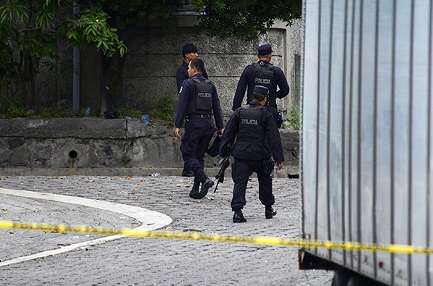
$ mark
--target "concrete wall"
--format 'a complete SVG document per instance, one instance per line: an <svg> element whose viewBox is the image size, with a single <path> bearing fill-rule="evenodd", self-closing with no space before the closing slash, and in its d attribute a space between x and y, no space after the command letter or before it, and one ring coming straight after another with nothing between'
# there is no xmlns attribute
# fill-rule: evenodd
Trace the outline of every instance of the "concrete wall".
<svg viewBox="0 0 433 286"><path fill-rule="evenodd" d="M239 77L246 65L257 61L256 55L258 46L263 43L270 43L273 47L274 53L272 62L283 69L291 87L290 96L277 102L281 110L288 111L293 102L299 102L300 86L300 62L302 35L302 21L296 21L292 27L277 21L267 34L248 42L233 38L223 40L203 34L195 34L193 26L196 22L196 15L190 16L179 16L179 26L175 32L164 32L158 27L136 27L132 29L132 40L127 42L129 50L123 70L117 72L122 75L115 92L109 91L109 98L103 98L100 90L109 88L100 86L103 77L101 58L98 52L93 48L86 48L82 50L80 63L81 67L80 92L79 100L81 108L90 106L95 115L103 114L107 107L140 109L143 113L147 113L161 106L163 97L167 95L177 96L175 74L182 62L181 47L188 42L194 42L199 49L199 55L204 60L210 79L214 82L218 89L223 110L226 118L231 115L232 102ZM62 61L55 73L42 68L36 79L38 106L48 107L60 102L65 109L72 108L72 52L63 47L61 55ZM2 90L0 94L7 96L10 100L20 95L19 86ZM0 103L0 108L7 108L7 101ZM121 94L116 94L119 89Z"/></svg>
<svg viewBox="0 0 433 286"><path fill-rule="evenodd" d="M115 175L149 175L153 173L158 173L168 175L180 175L183 165L180 150L180 142L175 138L173 129L162 125L149 127L139 121L131 121L120 119L72 118L68 119L0 119L0 175L22 175L27 174L54 175L80 174ZM286 168L279 173L283 176L298 174L299 134L291 132L281 132L285 154ZM219 158L213 158L206 155L206 169L215 169ZM215 170L211 170L209 175L214 175Z"/></svg>
<svg viewBox="0 0 433 286"><path fill-rule="evenodd" d="M201 34L194 34L192 29L193 19L181 18L176 33L166 33L157 27L139 27L134 30L134 38L129 45L129 52L123 72L122 83L123 102L128 106L140 109L146 113L159 105L162 97L168 95L177 96L175 76L176 72L183 60L181 53L182 46L186 43L191 42L199 48L199 56L204 60L209 77L217 87L224 114L228 117L231 113L231 107L238 80L243 70L247 65L257 61L257 47L263 43L270 43L274 49L272 63L283 69L291 87L291 91L288 97L278 101L279 108L286 111L291 107L293 99L299 98L300 70L301 38L301 27L299 23L292 26L287 26L283 23L276 23L273 28L268 30L267 34L252 41L243 41L235 38L231 38L223 40Z"/></svg>
<svg viewBox="0 0 433 286"><path fill-rule="evenodd" d="M180 143L174 138L172 128L161 126L147 128L140 122L123 120L89 119L72 119L26 119L0 120L0 174L22 174L26 173L45 174L50 170L57 174L94 173L136 174L173 170L173 174L179 174L182 163L179 147ZM291 106L299 98L302 31L300 21L291 26L278 22L263 36L253 41L248 42L233 38L223 40L201 34L195 34L193 28L195 17L185 17L179 18L179 26L175 33L166 33L157 27L135 27L133 40L128 45L129 51L122 74L121 86L122 96L117 100L123 107L139 109L144 113L149 113L153 109L160 107L162 98L167 95L177 96L175 74L182 62L181 47L188 42L194 42L199 50L199 55L204 61L210 78L217 87L226 121L231 114L232 101L239 77L246 65L257 61L257 47L263 43L270 43L274 50L272 63L282 68L285 73L291 88L289 96L277 102L280 108L287 113ZM101 59L95 51L90 49L81 57L81 107L91 106L93 111L97 113L102 103L100 82L102 77L101 70ZM286 131L281 131L286 153L286 168L281 174L298 174L298 153L299 137L297 132ZM70 79L64 82L58 75L52 77L55 84L45 85L37 90L47 99L65 100L66 105L72 104L71 85ZM214 158L207 158L206 168L212 168L218 160Z"/></svg>

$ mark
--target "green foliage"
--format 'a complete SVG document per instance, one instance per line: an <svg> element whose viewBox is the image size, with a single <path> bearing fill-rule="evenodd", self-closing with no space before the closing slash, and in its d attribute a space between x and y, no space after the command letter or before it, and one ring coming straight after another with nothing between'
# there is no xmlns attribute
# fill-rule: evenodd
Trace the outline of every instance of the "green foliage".
<svg viewBox="0 0 433 286"><path fill-rule="evenodd" d="M148 23L157 20L160 25L171 31L176 25L177 19L173 12L187 5L199 13L199 23L197 27L199 31L204 32L210 35L225 38L233 36L246 40L251 40L256 38L259 33L263 34L266 33L266 29L273 25L276 19L291 23L293 19L301 18L302 12L302 0L274 0L270 1L252 0L171 0L167 1L155 0L130 0L125 6L125 1L121 0L106 0L99 6L113 18L115 18L117 28L123 29L130 25L141 23Z"/></svg>
<svg viewBox="0 0 433 286"><path fill-rule="evenodd" d="M233 36L246 40L251 40L256 38L259 33L264 34L269 27L273 25L276 19L291 23L293 19L297 19L301 17L302 13L302 0L274 0L270 1L250 0L170 0L166 1L156 0L131 0L126 3L122 0L107 0L101 2L91 1L94 5L108 14L112 19L112 21L118 29L124 29L129 26L139 23L148 23L157 20L160 25L169 30L173 30L176 26L177 18L173 12L178 8L189 6L199 13L199 22L198 27L200 31L205 32L210 35L224 38ZM79 1L84 4L87 1Z"/></svg>
<svg viewBox="0 0 433 286"><path fill-rule="evenodd" d="M300 129L301 121L300 115L300 111L299 106L295 105L293 105L291 109L290 115L288 119L290 125L293 129L298 130Z"/></svg>
<svg viewBox="0 0 433 286"><path fill-rule="evenodd" d="M8 109L6 116L9 118L17 118L26 117L26 111L24 106L20 105L11 104Z"/></svg>
<svg viewBox="0 0 433 286"><path fill-rule="evenodd" d="M132 159L125 154L124 154L121 159L122 165L122 166L127 167L131 167L131 165Z"/></svg>
<svg viewBox="0 0 433 286"><path fill-rule="evenodd" d="M199 18L200 23L199 26L200 30L205 32L210 35L225 38L233 36L245 40L253 40L260 34L265 34L267 28L271 27L277 19L290 23L295 19L301 18L302 12L302 0L274 0L270 1L252 0L240 0L236 1L226 0L191 0L190 5L197 11L204 11Z"/></svg>
<svg viewBox="0 0 433 286"><path fill-rule="evenodd" d="M20 104L9 102L9 106L5 115L5 117L10 118L36 117L43 118L59 118L82 117L86 117L86 108L81 108L78 114L74 113L70 109L58 104L48 107L41 107L35 112L26 112L26 108Z"/></svg>
<svg viewBox="0 0 433 286"><path fill-rule="evenodd" d="M120 0L79 0L75 1L65 0L48 1L44 0L23 1L17 0L2 0L0 6L0 91L9 85L23 88L21 99L28 109L32 108L27 102L36 102L35 88L31 80L39 71L40 64L51 64L53 68L61 65L60 60L59 42L66 41L72 47L94 46L108 58L118 54L122 57L129 50L121 39L121 31L130 26L138 24L149 24L153 21L172 31L176 26L177 17L174 12L179 8L187 5L199 13L199 31L204 32L211 36L224 38L233 36L245 40L255 39L260 34L264 34L268 28L278 19L290 23L294 19L300 18L302 13L302 0L274 0L270 1L248 0L132 0L128 1ZM164 107L153 112L153 117L160 118L171 118L174 114L174 107L171 107L171 98L165 98L163 103ZM81 11L76 15L72 15L72 3L79 3Z"/></svg>
<svg viewBox="0 0 433 286"><path fill-rule="evenodd" d="M119 118L123 118L123 119L128 116L133 118L140 119L143 113L140 110L131 108L123 107L118 111L119 113Z"/></svg>
<svg viewBox="0 0 433 286"><path fill-rule="evenodd" d="M107 12L114 21L115 18L115 24L118 29L122 30L131 25L147 23L157 20L159 25L160 25L167 30L173 30L176 26L177 21L176 16L172 13L177 9L189 1L179 0L171 0L167 1L155 0L130 0L126 2L122 0L105 0L101 6L105 12Z"/></svg>
<svg viewBox="0 0 433 286"><path fill-rule="evenodd" d="M122 57L127 52L127 48L121 40L119 40L118 31L116 28L111 27L107 24L109 17L107 13L101 10L101 7L95 6L81 12L81 16L76 19L69 19L67 23L59 29L59 32L65 35L68 40L70 41L72 46L80 47L85 43L95 45L97 49L101 50L106 57L112 57L117 50Z"/></svg>
<svg viewBox="0 0 433 286"><path fill-rule="evenodd" d="M0 114L0 118L8 118L25 117L26 115L26 111L25 107L21 104L20 104L18 100L14 100L12 101L9 99L4 95L2 95L0 99L0 112L3 112L3 114Z"/></svg>
<svg viewBox="0 0 433 286"><path fill-rule="evenodd" d="M65 113L60 105L55 105L49 108L43 107L39 108L39 109L36 113L39 117L44 118L58 118L67 117L67 114Z"/></svg>
<svg viewBox="0 0 433 286"><path fill-rule="evenodd" d="M85 117L87 116L86 113L87 112L85 107L81 108L80 108L78 112L78 117Z"/></svg>
<svg viewBox="0 0 433 286"><path fill-rule="evenodd" d="M48 108L43 107L39 109L37 113L40 116L38 117L44 118L48 118L53 117L52 114Z"/></svg>
<svg viewBox="0 0 433 286"><path fill-rule="evenodd" d="M29 2L14 0L3 1L3 3L0 7L0 89L11 83L28 82L31 73L37 71L37 66L42 57L48 57L55 58L57 53L56 34L53 21L55 12L58 8L55 1L35 1ZM32 61L28 61L31 57Z"/></svg>
<svg viewBox="0 0 433 286"><path fill-rule="evenodd" d="M87 6L89 1L77 1L85 7L90 7L74 18L72 14L72 1L66 0L49 1L45 0L26 1L14 0L5 0L0 3L0 90L11 84L28 88L28 84L38 71L42 60L52 60L56 61L60 59L58 46L61 41L66 40L74 47L82 47L86 45L93 45L108 57L112 57L117 50L122 57L127 52L127 48L119 38L118 30L108 24L109 16L102 9L102 2L95 2L96 6ZM22 97L24 100L27 90L22 90ZM30 94L34 101L36 94ZM33 92L34 88L28 91Z"/></svg>
<svg viewBox="0 0 433 286"><path fill-rule="evenodd" d="M175 114L175 109L176 97L170 93L170 95L166 95L160 100L159 107L148 113L151 121L155 120L173 121ZM128 116L140 120L142 115L147 113L140 110L127 107L124 107L119 110L119 118L124 118Z"/></svg>
<svg viewBox="0 0 433 286"><path fill-rule="evenodd" d="M175 113L175 107L176 99L177 99L172 93L169 94L164 96L161 100L160 107L157 109L151 112L150 117L153 118L163 120L173 120Z"/></svg>

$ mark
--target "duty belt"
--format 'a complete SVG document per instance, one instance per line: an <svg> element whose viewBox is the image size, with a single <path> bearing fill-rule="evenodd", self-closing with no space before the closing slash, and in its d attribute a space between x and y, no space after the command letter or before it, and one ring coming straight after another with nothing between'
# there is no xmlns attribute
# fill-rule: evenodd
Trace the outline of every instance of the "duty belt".
<svg viewBox="0 0 433 286"><path fill-rule="evenodd" d="M187 120L194 119L211 119L211 115L207 114L195 114L191 115L187 115L186 118Z"/></svg>

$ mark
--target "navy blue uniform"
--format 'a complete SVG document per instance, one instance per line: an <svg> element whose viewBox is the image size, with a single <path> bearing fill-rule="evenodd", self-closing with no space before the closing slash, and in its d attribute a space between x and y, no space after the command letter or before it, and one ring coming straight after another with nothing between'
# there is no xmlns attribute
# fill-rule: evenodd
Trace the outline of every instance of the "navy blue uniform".
<svg viewBox="0 0 433 286"><path fill-rule="evenodd" d="M197 115L197 114L193 116L188 113L188 104L196 94L196 84L193 79L198 79L202 82L206 80L202 74L196 74L195 76L184 81L178 98L175 127L181 128L186 118L185 131L181 141L181 149L184 162L187 167L194 171L195 177L203 181L200 177L204 176L204 155L208 147L210 141L217 128L218 129L223 129L224 127L222 113L216 88L212 82L212 111L216 126L216 128L211 115L204 114L203 116Z"/></svg>
<svg viewBox="0 0 433 286"><path fill-rule="evenodd" d="M278 67L272 66L273 76L272 83L269 89L269 94L267 102L265 106L269 108L273 114L276 121L278 114L276 102L276 98L283 98L288 95L290 89L286 78L282 70ZM254 64L250 64L245 68L240 77L235 94L233 101L232 111L233 111L240 107L242 104L246 89L247 91L247 104L251 101L254 88L257 83L255 82L254 77L254 71L255 69ZM257 63L266 66L272 65L268 61L261 60ZM279 89L277 92L277 85Z"/></svg>
<svg viewBox="0 0 433 286"><path fill-rule="evenodd" d="M236 109L227 125L221 140L220 151L220 156L223 157L227 156L229 151L227 147L233 142L234 138L238 137L231 150L231 154L234 158L234 162L232 168L232 178L234 182L233 198L231 202L232 210L240 210L246 205L245 193L249 177L253 172L257 173L259 184L259 198L263 205L273 205L275 201L272 191L272 178L270 173L264 173L263 161L273 157L276 162L284 162L283 150L280 135L278 129L271 112L267 109L262 110L261 120L259 122L259 127L264 134L263 140L254 135L258 132L246 131L251 133L250 139L246 136L242 136L244 139L239 138L241 119L240 113L244 107ZM260 103L255 101L250 101L248 108L256 108L261 109Z"/></svg>
<svg viewBox="0 0 433 286"><path fill-rule="evenodd" d="M188 65L184 60L179 68L176 75L177 91L180 92L180 89L182 85L183 81L189 78L188 73ZM204 70L202 74L205 78L208 78L208 76L205 70Z"/></svg>
<svg viewBox="0 0 433 286"><path fill-rule="evenodd" d="M177 92L180 93L181 88L183 81L189 78L188 71L188 65L184 60L179 68L176 75L177 88ZM190 171L186 165L186 162L184 162L184 169L182 173L183 176L191 176L190 173ZM202 71L204 72L202 73L205 78L208 78L206 71Z"/></svg>

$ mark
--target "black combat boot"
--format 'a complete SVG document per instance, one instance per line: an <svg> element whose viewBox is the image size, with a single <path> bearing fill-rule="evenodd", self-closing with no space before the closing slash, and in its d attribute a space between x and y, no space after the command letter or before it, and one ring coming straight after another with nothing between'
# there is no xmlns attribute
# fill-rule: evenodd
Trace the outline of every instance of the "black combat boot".
<svg viewBox="0 0 433 286"><path fill-rule="evenodd" d="M198 199L199 197L199 193L200 181L196 178L194 178L194 183L189 195L191 198Z"/></svg>
<svg viewBox="0 0 433 286"><path fill-rule="evenodd" d="M276 210L273 209L271 205L266 205L265 208L265 215L266 219L270 219L277 214Z"/></svg>
<svg viewBox="0 0 433 286"><path fill-rule="evenodd" d="M204 197L205 197L208 192L208 191L214 184L214 183L211 179L206 176L204 172L201 172L197 174L196 178L200 181L202 185L201 186L200 191L197 198L200 199Z"/></svg>
<svg viewBox="0 0 433 286"><path fill-rule="evenodd" d="M247 221L244 216L242 212L242 210L234 210L233 221L233 223L240 223L245 222Z"/></svg>

